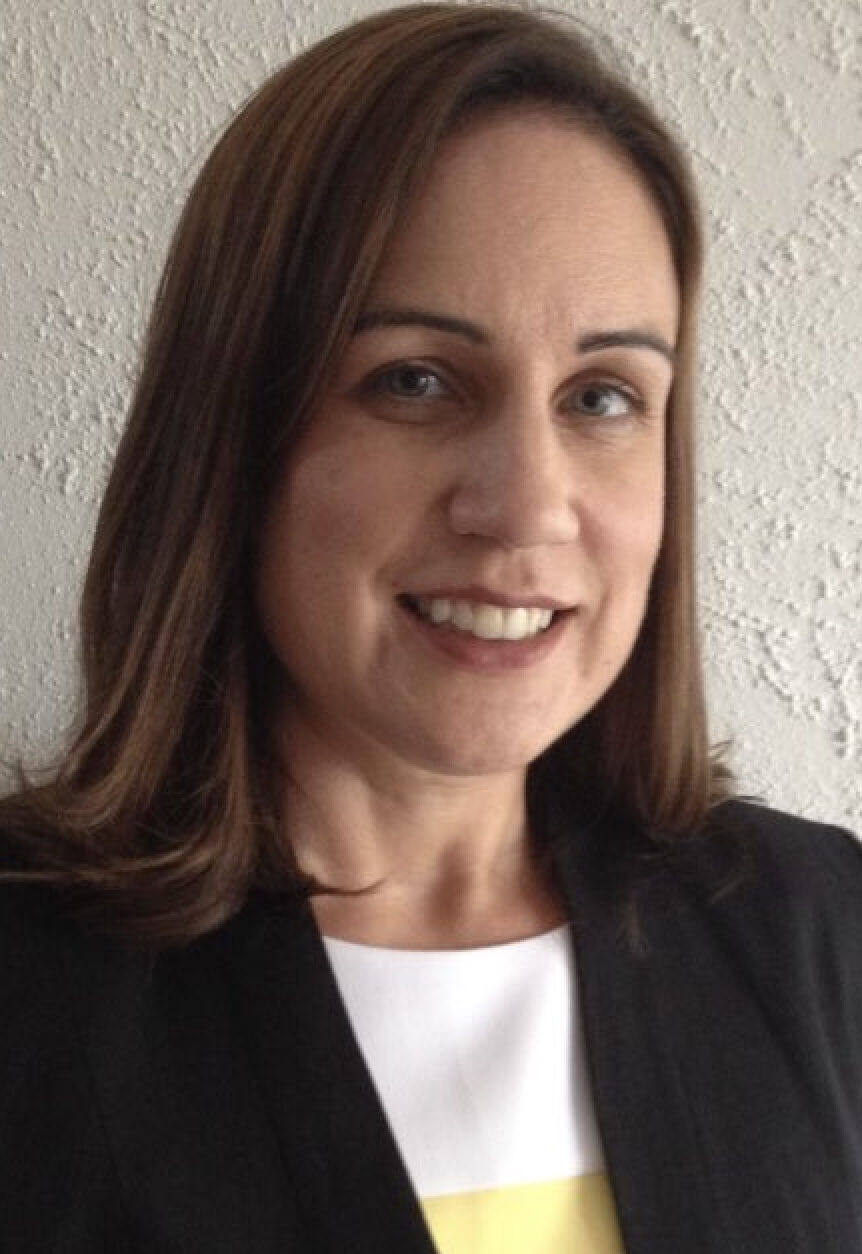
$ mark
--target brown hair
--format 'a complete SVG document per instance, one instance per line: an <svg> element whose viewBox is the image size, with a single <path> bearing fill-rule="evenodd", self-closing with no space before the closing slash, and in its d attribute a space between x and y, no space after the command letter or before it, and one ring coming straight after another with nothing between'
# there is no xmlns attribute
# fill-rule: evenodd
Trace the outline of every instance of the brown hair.
<svg viewBox="0 0 862 1254"><path fill-rule="evenodd" d="M152 313L137 390L100 512L82 603L81 628L86 700L79 731L54 779L0 801L0 828L16 837L34 873L74 890L81 913L125 936L165 945L210 930L237 909L253 884L304 887L281 829L276 764L270 759L264 704L268 653L255 625L250 592L253 539L273 478L345 346L394 226L445 135L480 111L537 101L594 130L628 154L662 211L683 297L678 367L668 413L666 526L645 620L630 662L598 706L531 770L531 806L563 782L666 836L692 830L725 787L708 747L695 616L692 436L694 329L701 251L697 209L685 162L666 129L572 26L512 7L431 3L379 13L330 36L281 69L251 98L224 133L197 179L179 223Z"/></svg>

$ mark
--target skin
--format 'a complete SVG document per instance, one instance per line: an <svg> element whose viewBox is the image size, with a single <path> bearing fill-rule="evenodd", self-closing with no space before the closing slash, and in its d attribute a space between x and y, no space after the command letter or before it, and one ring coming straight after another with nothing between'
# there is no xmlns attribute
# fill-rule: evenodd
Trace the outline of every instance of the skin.
<svg viewBox="0 0 862 1254"><path fill-rule="evenodd" d="M263 530L257 574L259 618L286 676L277 731L292 777L286 808L300 864L326 882L349 888L377 886L360 897L314 899L322 931L371 944L437 948L496 943L540 932L562 918L561 908L533 865L523 804L526 766L597 703L619 673L636 640L661 539L664 491L664 418L674 368L654 341L675 344L680 304L668 242L658 211L628 161L605 142L550 114L524 108L474 123L446 141L392 242L350 346L307 433L290 458ZM518 646L481 642L420 622L403 598L466 591L467 599L531 605L548 598L564 608L547 637ZM470 323L469 331L388 323L391 312L420 311ZM635 334L638 343L598 346L588 338L604 332Z"/></svg>

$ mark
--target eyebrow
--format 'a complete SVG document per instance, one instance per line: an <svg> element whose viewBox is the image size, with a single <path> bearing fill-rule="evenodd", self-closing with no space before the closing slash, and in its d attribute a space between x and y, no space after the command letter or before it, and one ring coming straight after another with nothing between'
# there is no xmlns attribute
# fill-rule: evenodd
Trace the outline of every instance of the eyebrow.
<svg viewBox="0 0 862 1254"><path fill-rule="evenodd" d="M460 335L477 344L485 346L490 345L490 336L475 323L459 318L416 309L405 309L385 308L366 312L359 317L354 330L354 334L376 329L411 326L420 326L448 333Z"/></svg>
<svg viewBox="0 0 862 1254"><path fill-rule="evenodd" d="M358 319L353 334L384 328L418 326L461 336L478 345L489 346L491 342L490 334L477 324L465 319L424 310L408 308L381 308L364 312ZM656 352L675 367L677 360L676 350L664 337L651 331L633 328L616 330L599 330L582 335L576 342L577 352L588 353L616 347L644 349Z"/></svg>

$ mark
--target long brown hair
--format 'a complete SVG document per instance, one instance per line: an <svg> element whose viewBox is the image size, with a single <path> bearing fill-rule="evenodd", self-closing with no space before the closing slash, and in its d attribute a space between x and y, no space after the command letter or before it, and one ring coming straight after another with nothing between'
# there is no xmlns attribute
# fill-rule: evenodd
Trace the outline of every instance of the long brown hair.
<svg viewBox="0 0 862 1254"><path fill-rule="evenodd" d="M656 200L672 247L682 299L679 364L668 413L666 522L645 621L629 663L597 708L548 753L557 773L532 768L532 799L563 779L664 836L685 833L698 823L725 788L707 741L695 612L692 437L694 326L702 251L697 208L685 160L654 112L607 67L575 26L511 7L431 3L374 15L325 39L276 73L247 103L218 142L191 192L173 241L151 318L138 384L100 513L82 601L81 636L86 698L77 735L51 783L30 784L0 804L0 827L16 840L31 874L67 886L84 915L117 933L158 945L185 940L212 928L238 908L253 884L304 888L282 829L277 764L271 761L265 711L269 655L255 624L250 587L254 537L273 479L345 347L396 222L444 137L479 111L539 102L603 136L626 153Z"/></svg>

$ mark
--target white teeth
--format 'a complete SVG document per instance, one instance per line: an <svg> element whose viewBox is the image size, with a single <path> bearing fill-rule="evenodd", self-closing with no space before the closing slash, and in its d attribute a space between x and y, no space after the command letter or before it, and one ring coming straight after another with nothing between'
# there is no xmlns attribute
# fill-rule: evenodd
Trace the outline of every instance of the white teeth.
<svg viewBox="0 0 862 1254"><path fill-rule="evenodd" d="M472 633L482 639L493 640L503 638L504 628L503 610L500 606L480 605L475 607L472 614Z"/></svg>
<svg viewBox="0 0 862 1254"><path fill-rule="evenodd" d="M454 602L451 616L451 620L454 626L464 631L469 632L473 631L473 621L474 619L473 608L468 602L459 600Z"/></svg>
<svg viewBox="0 0 862 1254"><path fill-rule="evenodd" d="M534 636L549 627L553 618L553 611L547 608L527 607L516 607L510 608L484 603L475 603L459 599L453 600L446 598L419 598L416 603L420 616L436 625L444 625L486 640L520 640Z"/></svg>
<svg viewBox="0 0 862 1254"><path fill-rule="evenodd" d="M535 634L532 619L532 612L528 609L519 607L508 611L504 624L504 638L508 640L517 640Z"/></svg>

